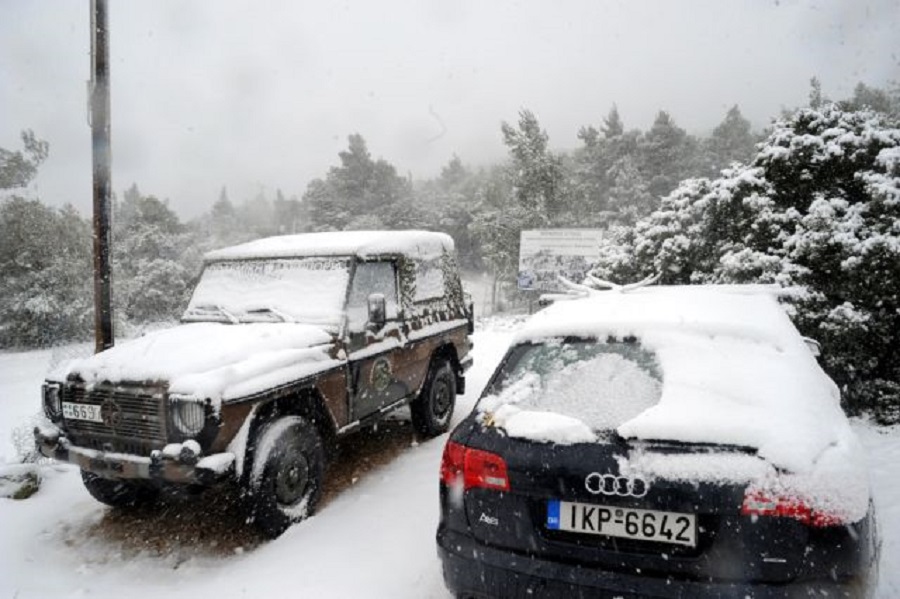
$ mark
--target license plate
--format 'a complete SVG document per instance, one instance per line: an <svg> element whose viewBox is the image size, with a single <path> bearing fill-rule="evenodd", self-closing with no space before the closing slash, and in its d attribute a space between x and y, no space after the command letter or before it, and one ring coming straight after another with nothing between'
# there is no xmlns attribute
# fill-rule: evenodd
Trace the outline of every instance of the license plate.
<svg viewBox="0 0 900 599"><path fill-rule="evenodd" d="M84 404L67 402L62 402L62 409L64 418L78 420L102 423L101 412L99 405Z"/></svg>
<svg viewBox="0 0 900 599"><path fill-rule="evenodd" d="M637 540L667 543L696 547L696 515L681 513L608 506L553 500L548 501L547 529L617 537Z"/></svg>

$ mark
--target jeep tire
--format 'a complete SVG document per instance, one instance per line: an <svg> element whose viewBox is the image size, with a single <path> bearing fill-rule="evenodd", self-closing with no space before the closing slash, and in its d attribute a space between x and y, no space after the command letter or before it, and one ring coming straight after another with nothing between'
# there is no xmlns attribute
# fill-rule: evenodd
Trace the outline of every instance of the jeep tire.
<svg viewBox="0 0 900 599"><path fill-rule="evenodd" d="M156 500L159 493L158 489L149 485L120 479L108 479L88 471L81 470L81 474L84 485L92 497L109 506L118 508L133 507L150 504Z"/></svg>
<svg viewBox="0 0 900 599"><path fill-rule="evenodd" d="M456 397L456 377L450 362L444 359L433 360L419 396L414 400L410 406L412 421L415 430L426 437L433 437L448 431L455 405Z"/></svg>
<svg viewBox="0 0 900 599"><path fill-rule="evenodd" d="M250 510L253 523L267 537L274 538L282 534L288 527L312 514L321 496L325 457L322 441L315 427L301 416L286 416L270 423L259 434L250 482Z"/></svg>

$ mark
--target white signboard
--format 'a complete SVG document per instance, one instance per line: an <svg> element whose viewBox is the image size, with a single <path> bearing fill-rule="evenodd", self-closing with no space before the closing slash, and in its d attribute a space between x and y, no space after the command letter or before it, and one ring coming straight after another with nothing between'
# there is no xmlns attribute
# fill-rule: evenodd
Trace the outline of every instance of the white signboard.
<svg viewBox="0 0 900 599"><path fill-rule="evenodd" d="M557 291L562 288L557 276L562 276L575 282L581 282L590 268L599 258L599 249L603 231L594 229L544 229L522 231L520 241L518 287L522 290Z"/></svg>

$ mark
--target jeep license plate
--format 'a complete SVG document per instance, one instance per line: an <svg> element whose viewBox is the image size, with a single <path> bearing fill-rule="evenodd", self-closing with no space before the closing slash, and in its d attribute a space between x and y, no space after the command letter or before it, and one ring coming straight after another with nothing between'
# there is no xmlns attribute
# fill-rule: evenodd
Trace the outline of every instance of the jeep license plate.
<svg viewBox="0 0 900 599"><path fill-rule="evenodd" d="M62 402L62 410L64 418L69 419L93 422L102 423L101 410L99 405L84 404L67 402Z"/></svg>
<svg viewBox="0 0 900 599"><path fill-rule="evenodd" d="M588 504L555 500L550 500L548 504L547 520L546 525L548 529L609 536L639 540L683 545L691 547L696 547L696 514L690 514Z"/></svg>

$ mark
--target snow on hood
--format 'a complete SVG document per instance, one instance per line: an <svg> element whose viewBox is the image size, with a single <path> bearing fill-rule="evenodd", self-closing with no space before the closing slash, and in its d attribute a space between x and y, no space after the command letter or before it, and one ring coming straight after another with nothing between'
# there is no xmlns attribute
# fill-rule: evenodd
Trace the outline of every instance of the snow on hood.
<svg viewBox="0 0 900 599"><path fill-rule="evenodd" d="M293 323L255 323L234 325L215 323L193 323L153 332L121 344L88 358L74 361L68 365L65 375L77 374L89 385L107 381L114 383L125 382L168 381L170 393L210 399L215 402L241 397L321 371L339 363L328 355L332 335L315 326Z"/></svg>

